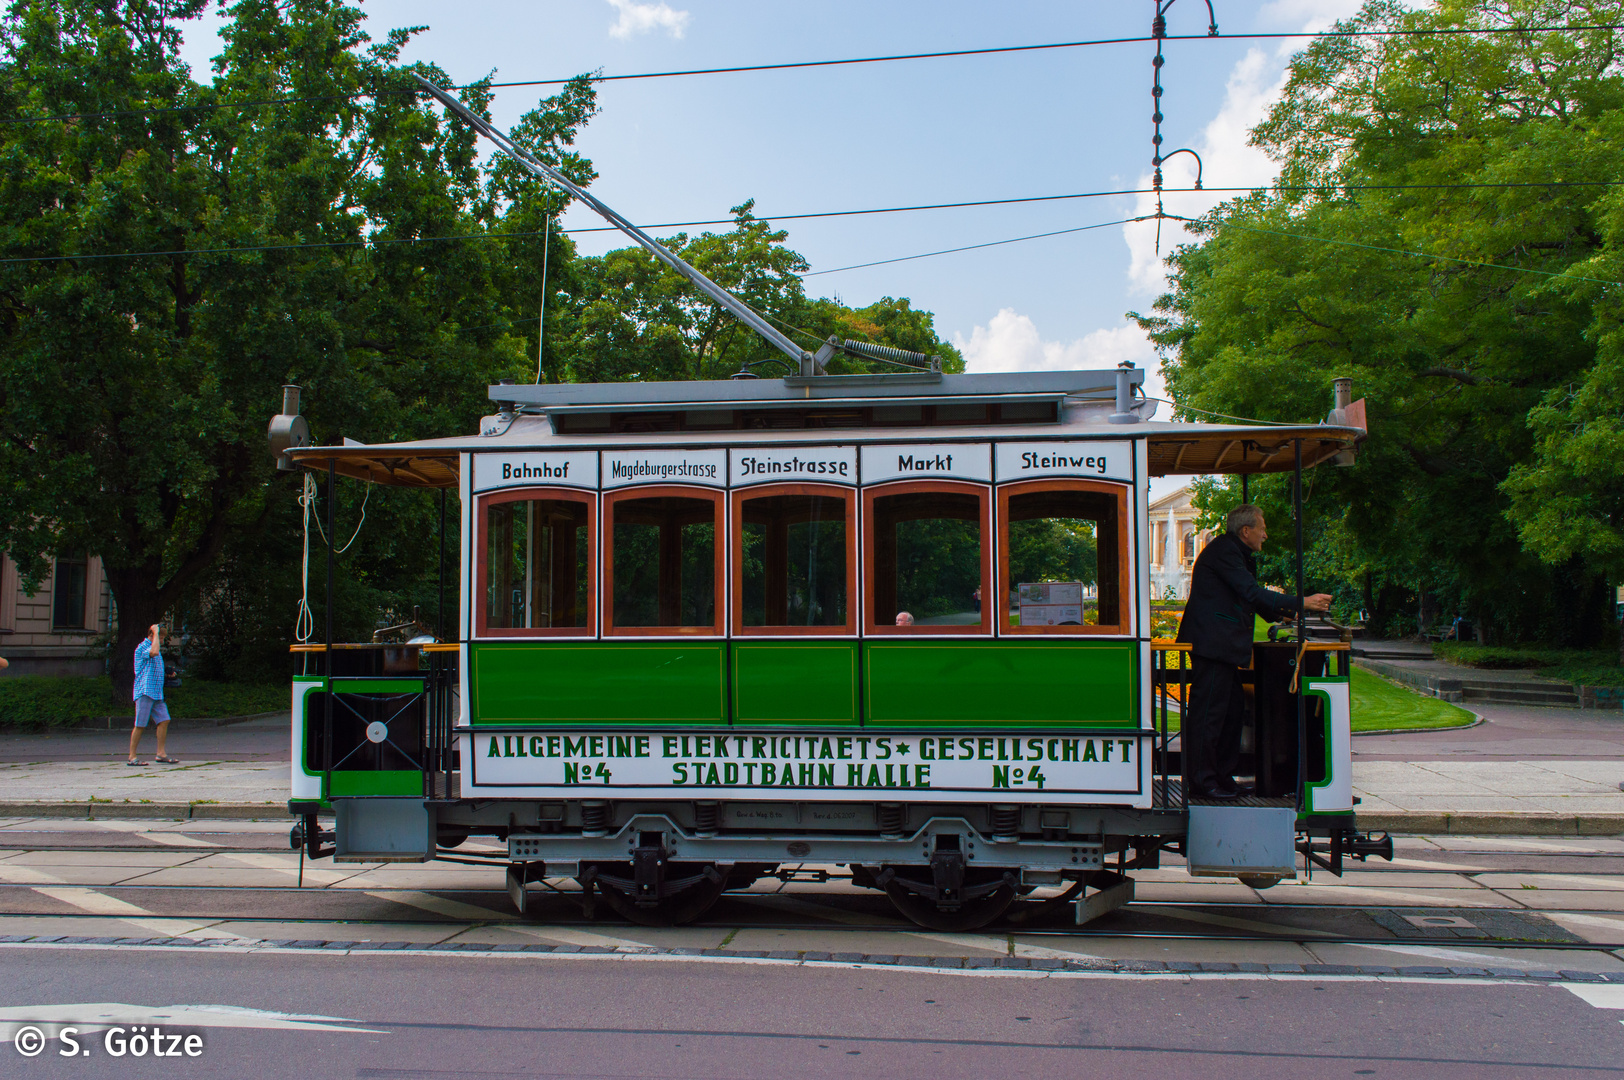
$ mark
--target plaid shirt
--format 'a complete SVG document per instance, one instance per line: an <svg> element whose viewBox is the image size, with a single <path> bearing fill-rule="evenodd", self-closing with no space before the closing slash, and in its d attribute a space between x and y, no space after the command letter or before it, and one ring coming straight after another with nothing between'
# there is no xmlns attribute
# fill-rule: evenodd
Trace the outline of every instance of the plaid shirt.
<svg viewBox="0 0 1624 1080"><path fill-rule="evenodd" d="M134 682L131 700L144 696L159 700L163 699L165 667L161 655L155 656L151 653L150 640L145 640L136 647L134 654Z"/></svg>

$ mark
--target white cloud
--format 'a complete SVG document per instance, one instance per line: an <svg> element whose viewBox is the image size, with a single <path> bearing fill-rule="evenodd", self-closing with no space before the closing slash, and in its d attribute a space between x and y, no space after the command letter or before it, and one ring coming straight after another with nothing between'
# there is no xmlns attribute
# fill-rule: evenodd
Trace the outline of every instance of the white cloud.
<svg viewBox="0 0 1624 1080"><path fill-rule="evenodd" d="M984 326L975 326L968 338L955 333L954 344L965 357L967 370L976 373L1079 369L1097 370L1115 367L1125 360L1147 370L1146 396L1165 397L1158 358L1151 343L1137 326L1101 328L1071 342L1045 341L1031 318L1004 307Z"/></svg>
<svg viewBox="0 0 1624 1080"><path fill-rule="evenodd" d="M675 10L662 0L657 3L638 3L633 0L607 0L619 13L618 19L609 29L609 36L622 39L663 28L672 38L682 38L692 15L686 10Z"/></svg>
<svg viewBox="0 0 1624 1080"><path fill-rule="evenodd" d="M1272 54L1253 48L1232 68L1219 111L1192 145L1203 161L1202 181L1206 187L1250 188L1270 184L1277 172L1275 164L1261 150L1247 145L1251 129L1263 120L1284 89L1290 56L1305 46L1306 41L1287 40ZM1160 254L1156 249L1157 221L1124 225L1124 237L1130 250L1130 286L1139 295L1159 293L1165 286L1163 259L1173 248L1194 238L1177 222L1161 221ZM1358 11L1360 0L1272 0L1259 11L1259 22L1317 32ZM1167 212L1195 219L1236 193L1182 192L1163 195L1163 206ZM1195 161L1182 153L1163 166L1164 188L1189 188L1196 177ZM1179 147L1171 133L1182 103L1168 98L1163 108L1170 120L1162 126L1169 150ZM1153 214L1157 203L1153 195L1138 196L1134 216ZM1139 177L1138 187L1149 188L1152 179L1148 172Z"/></svg>

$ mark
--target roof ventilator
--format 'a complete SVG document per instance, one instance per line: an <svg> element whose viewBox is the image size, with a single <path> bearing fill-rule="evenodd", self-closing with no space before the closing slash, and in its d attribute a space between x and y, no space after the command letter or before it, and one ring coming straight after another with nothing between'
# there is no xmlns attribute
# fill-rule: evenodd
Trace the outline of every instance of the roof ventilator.
<svg viewBox="0 0 1624 1080"><path fill-rule="evenodd" d="M1116 370L1116 411L1107 418L1110 424L1132 424L1140 422L1141 416L1134 409L1134 388L1137 384L1131 381L1135 369L1130 361L1123 361Z"/></svg>

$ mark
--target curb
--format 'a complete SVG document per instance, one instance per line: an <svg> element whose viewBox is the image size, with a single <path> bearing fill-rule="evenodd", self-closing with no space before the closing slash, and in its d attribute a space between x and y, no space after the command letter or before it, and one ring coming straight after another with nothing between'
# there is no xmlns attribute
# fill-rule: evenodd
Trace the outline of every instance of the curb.
<svg viewBox="0 0 1624 1080"><path fill-rule="evenodd" d="M13 735L25 735L98 734L108 732L127 732L133 724L132 714L93 717L76 725L51 728L25 728L9 723L0 723L0 734ZM218 728L251 721L290 716L287 708L267 712L217 718L176 717L171 722L172 729Z"/></svg>
<svg viewBox="0 0 1624 1080"><path fill-rule="evenodd" d="M1362 829L1417 835L1588 836L1624 835L1624 813L1594 813L1575 815L1551 813L1394 811L1356 811L1358 826Z"/></svg>
<svg viewBox="0 0 1624 1080"><path fill-rule="evenodd" d="M98 819L175 820L232 819L236 820L265 819L283 820L289 817L284 803L141 802L75 802L0 802L0 817L59 818L94 820Z"/></svg>
<svg viewBox="0 0 1624 1080"><path fill-rule="evenodd" d="M1624 985L1624 972L1598 972L1569 969L1532 970L1489 966L1390 966L1240 962L1203 962L1005 957L952 957L780 950L776 951L676 948L446 942L432 943L311 939L219 940L213 939L64 936L19 934L0 936L0 945L46 947L101 946L187 949L196 952L277 951L323 953L433 953L459 955L541 955L617 959L644 957L692 961L775 962L793 965L865 966L941 970L998 970L1057 974L1294 976L1299 978L1346 977L1456 980L1466 978L1537 983L1580 983Z"/></svg>

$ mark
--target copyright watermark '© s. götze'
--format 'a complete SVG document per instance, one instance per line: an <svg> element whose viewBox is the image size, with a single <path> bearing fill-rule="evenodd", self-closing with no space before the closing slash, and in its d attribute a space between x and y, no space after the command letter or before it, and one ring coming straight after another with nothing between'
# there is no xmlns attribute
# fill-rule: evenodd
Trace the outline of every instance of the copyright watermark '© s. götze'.
<svg viewBox="0 0 1624 1080"><path fill-rule="evenodd" d="M100 1040L102 1051L106 1056L116 1058L198 1058L203 1054L203 1040L200 1034L166 1032L159 1026L134 1025L129 1027L115 1026L108 1028ZM91 1056L95 1038L76 1027L63 1025L56 1033L57 1055L63 1057ZM12 1040L17 1052L24 1057L36 1057L44 1051L51 1040L39 1026L25 1025L17 1029Z"/></svg>

